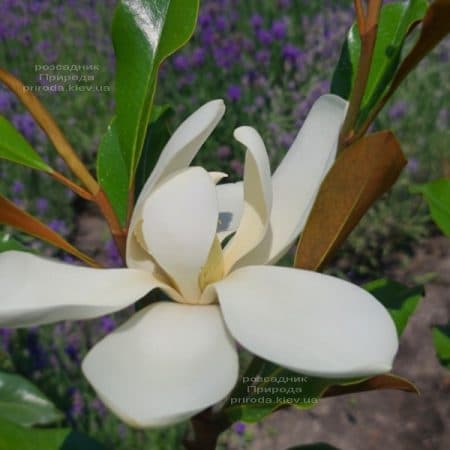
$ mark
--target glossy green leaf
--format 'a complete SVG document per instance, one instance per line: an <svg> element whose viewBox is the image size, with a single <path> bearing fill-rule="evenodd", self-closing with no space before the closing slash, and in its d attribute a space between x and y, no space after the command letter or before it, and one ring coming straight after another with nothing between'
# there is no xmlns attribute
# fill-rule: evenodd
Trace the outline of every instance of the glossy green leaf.
<svg viewBox="0 0 450 450"><path fill-rule="evenodd" d="M39 170L47 172L54 172L52 170L26 140L14 127L11 123L2 116L0 116L0 158L6 159L16 163L30 167Z"/></svg>
<svg viewBox="0 0 450 450"><path fill-rule="evenodd" d="M137 198L154 167L164 147L171 135L168 122L173 113L173 109L167 105L153 107L150 123L148 127L142 155L140 159L136 175L135 184L135 197Z"/></svg>
<svg viewBox="0 0 450 450"><path fill-rule="evenodd" d="M39 389L27 380L19 375L4 372L0 372L0 418L6 419L19 425L26 426L41 425L45 425L61 421L64 417Z"/></svg>
<svg viewBox="0 0 450 450"><path fill-rule="evenodd" d="M432 218L436 224L444 234L450 237L450 178L443 178L423 185L416 186L410 190L415 193L421 193L424 197L428 204Z"/></svg>
<svg viewBox="0 0 450 450"><path fill-rule="evenodd" d="M100 143L97 159L97 176L99 183L106 194L121 224L125 226L128 212L128 198L129 176L120 146L115 119L113 119L107 129Z"/></svg>
<svg viewBox="0 0 450 450"><path fill-rule="evenodd" d="M133 177L138 164L150 118L158 70L161 62L187 42L190 38L195 28L198 12L199 0L121 0L114 15L112 32L116 58L116 89L117 125L123 158L130 176L129 187L133 185Z"/></svg>
<svg viewBox="0 0 450 450"><path fill-rule="evenodd" d="M424 290L422 286L408 287L397 282L386 279L379 279L366 284L364 288L377 298L388 310L396 326L398 335L401 336L407 324L409 319L415 311L418 303L424 295Z"/></svg>
<svg viewBox="0 0 450 450"><path fill-rule="evenodd" d="M287 450L339 450L337 448L325 443L316 443L312 444L305 445L301 446L293 447Z"/></svg>
<svg viewBox="0 0 450 450"><path fill-rule="evenodd" d="M8 421L0 419L0 450L105 450L102 446L92 439L66 428L62 429L41 429L25 428Z"/></svg>
<svg viewBox="0 0 450 450"><path fill-rule="evenodd" d="M5 234L1 235L0 233L0 253L2 252L14 250L19 251L32 252L31 250L23 245L18 241L12 238L10 234Z"/></svg>
<svg viewBox="0 0 450 450"><path fill-rule="evenodd" d="M433 341L437 356L441 364L450 371L450 323L445 326L440 326L434 327L432 331Z"/></svg>
<svg viewBox="0 0 450 450"><path fill-rule="evenodd" d="M410 1L395 2L384 5L381 12L379 21L377 39L373 56L372 65L358 121L362 122L380 99L386 91L395 74L401 60L401 53L406 38L411 29L424 18L428 5L426 0L408 0ZM340 59L334 73L331 88L332 92L345 98L349 98L355 77L361 49L361 43L357 26L355 23L350 30L342 50Z"/></svg>
<svg viewBox="0 0 450 450"><path fill-rule="evenodd" d="M429 7L423 20L419 37L411 49L402 62L397 72L390 88L383 101L387 101L401 83L406 77L421 61L429 53L450 33L450 0L433 0Z"/></svg>
<svg viewBox="0 0 450 450"><path fill-rule="evenodd" d="M262 359L255 357L252 362L250 367L244 375L225 406L224 412L231 421L242 421L248 423L254 423L258 422L279 408L289 406L294 406L301 409L309 409L316 405L326 389L337 382L337 380L308 377L282 368Z"/></svg>

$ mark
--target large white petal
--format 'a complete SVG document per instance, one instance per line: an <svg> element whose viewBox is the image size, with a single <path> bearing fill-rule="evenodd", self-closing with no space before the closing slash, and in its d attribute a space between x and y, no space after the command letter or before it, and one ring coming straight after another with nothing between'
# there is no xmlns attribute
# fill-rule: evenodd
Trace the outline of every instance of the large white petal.
<svg viewBox="0 0 450 450"><path fill-rule="evenodd" d="M128 267L144 268L148 268L147 257L145 250L141 248L140 244L136 239L134 232L135 226L139 223L142 218L142 208L145 201L154 188L169 175L181 169L188 167L203 144L212 132L222 117L225 111L225 107L222 100L214 100L207 103L201 107L191 115L178 127L164 148L152 173L143 188L136 203L130 223L130 231L128 235L126 259Z"/></svg>
<svg viewBox="0 0 450 450"><path fill-rule="evenodd" d="M22 252L11 251L0 254L0 326L9 327L20 327L54 322L62 320L78 320L92 318L108 314L126 307L135 302L155 288L163 288L167 294L177 298L176 292L147 272L133 269L95 269L71 265Z"/></svg>
<svg viewBox="0 0 450 450"><path fill-rule="evenodd" d="M213 290L217 293L225 321L231 333L242 345L255 354L280 365L307 375L330 377L352 377L372 375L389 371L398 346L396 330L393 322L387 311L372 295L353 284L333 277L313 272L272 266L248 266L234 271L225 279L208 288L207 295L213 295Z"/></svg>
<svg viewBox="0 0 450 450"><path fill-rule="evenodd" d="M265 236L269 223L272 201L272 190L270 168L270 164L264 143L261 137L254 128L246 126L235 129L234 135L237 140L247 147L243 185L244 197L244 203L242 215L239 226L236 233L224 249L225 272L227 272L243 257L257 246Z"/></svg>
<svg viewBox="0 0 450 450"><path fill-rule="evenodd" d="M106 405L123 420L132 426L143 428L170 425L183 421L225 398L236 383L238 374L238 358L234 343L226 329L218 305L203 306L183 305L170 302L160 302L151 305L138 313L121 327L106 337L90 351L83 363L83 370L86 376Z"/></svg>
<svg viewBox="0 0 450 450"><path fill-rule="evenodd" d="M243 182L237 182L235 183L228 183L216 186L216 190L218 201L219 215L218 236L221 242L222 241L237 230L242 216L242 212L244 204L244 197Z"/></svg>
<svg viewBox="0 0 450 450"><path fill-rule="evenodd" d="M179 290L189 302L195 302L200 297L199 275L207 260L216 233L218 216L217 201L214 183L208 172L199 167L190 167L172 176L153 191L145 203L143 209L142 233L148 249L157 262L173 280Z"/></svg>
<svg viewBox="0 0 450 450"><path fill-rule="evenodd" d="M274 263L280 259L289 249L302 230L310 212L321 183L334 161L336 154L340 129L346 114L347 102L339 97L332 95L324 95L317 100L310 111L302 127L290 149L278 167L272 178L273 190L273 203L270 224L270 229L263 241L251 254L242 261L243 265Z"/></svg>

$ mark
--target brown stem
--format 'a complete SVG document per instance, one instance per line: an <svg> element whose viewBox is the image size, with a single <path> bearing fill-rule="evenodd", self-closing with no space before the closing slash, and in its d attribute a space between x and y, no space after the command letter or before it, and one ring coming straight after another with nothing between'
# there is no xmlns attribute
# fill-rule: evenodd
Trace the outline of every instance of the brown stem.
<svg viewBox="0 0 450 450"><path fill-rule="evenodd" d="M18 98L29 111L53 144L55 148L71 170L94 196L100 189L97 182L91 175L86 167L75 152L56 123L51 115L35 95L19 80L10 73L0 67L0 79Z"/></svg>
<svg viewBox="0 0 450 450"><path fill-rule="evenodd" d="M364 7L362 1L363 0L354 0L354 4L357 18L358 30L363 30L365 26L365 14Z"/></svg>
<svg viewBox="0 0 450 450"><path fill-rule="evenodd" d="M83 198L87 200L94 201L99 207L108 224L109 228L118 248L122 258L125 258L126 236L127 230L122 228L112 207L109 201L96 180L87 169L61 131L51 115L35 95L27 89L25 85L10 73L0 67L0 79L19 99L30 112L36 121L46 134L60 155L72 171L85 186L87 191L58 172L51 172L50 175L60 182L67 186Z"/></svg>
<svg viewBox="0 0 450 450"><path fill-rule="evenodd" d="M230 422L221 414L215 414L210 410L206 410L191 419L192 430L190 432L183 441L183 444L186 450L215 450L219 436L224 431L230 426Z"/></svg>
<svg viewBox="0 0 450 450"><path fill-rule="evenodd" d="M101 212L105 218L107 222L114 240L122 258L125 262L126 246L126 242L127 230L122 227L112 207L103 190L100 190L93 198L93 200L98 206Z"/></svg>
<svg viewBox="0 0 450 450"><path fill-rule="evenodd" d="M339 142L339 151L348 145L348 141L352 138L354 133L353 129L356 123L366 88L370 72L376 40L379 14L381 9L382 0L374 0L369 2L367 16L363 18L361 14L362 5L356 1L355 3L357 10L358 26L361 42L361 49L357 72L353 89L350 97L348 110L341 130Z"/></svg>
<svg viewBox="0 0 450 450"><path fill-rule="evenodd" d="M93 200L93 196L87 191L69 179L59 172L54 171L49 173L53 178L62 184L63 184L69 188L74 192L81 197L86 200L91 201Z"/></svg>

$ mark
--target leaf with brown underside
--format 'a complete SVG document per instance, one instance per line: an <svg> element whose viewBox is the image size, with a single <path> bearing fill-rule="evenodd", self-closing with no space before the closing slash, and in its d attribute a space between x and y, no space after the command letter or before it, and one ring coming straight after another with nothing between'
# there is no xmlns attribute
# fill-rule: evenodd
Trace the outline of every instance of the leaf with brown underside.
<svg viewBox="0 0 450 450"><path fill-rule="evenodd" d="M383 131L363 137L345 150L337 160L323 181L314 205L303 232L298 245L294 266L298 268L317 271L322 268L355 227L372 204L394 184L406 162L405 158L398 142L391 131Z"/></svg>
<svg viewBox="0 0 450 450"><path fill-rule="evenodd" d="M101 267L97 262L74 247L61 236L57 233L34 217L19 208L7 199L0 195L0 224L9 225L21 231L31 235L51 244L63 250L88 264L93 267Z"/></svg>
<svg viewBox="0 0 450 450"><path fill-rule="evenodd" d="M397 390L419 394L420 394L419 390L413 383L406 379L392 374L382 374L357 383L342 385L337 385L331 386L324 391L323 397L328 397L344 395L362 392L378 390Z"/></svg>

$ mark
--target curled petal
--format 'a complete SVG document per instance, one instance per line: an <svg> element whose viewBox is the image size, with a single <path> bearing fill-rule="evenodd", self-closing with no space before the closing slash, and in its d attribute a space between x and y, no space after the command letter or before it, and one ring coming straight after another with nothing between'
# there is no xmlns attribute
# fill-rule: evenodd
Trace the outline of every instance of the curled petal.
<svg viewBox="0 0 450 450"><path fill-rule="evenodd" d="M272 190L270 168L270 164L264 143L261 137L255 129L246 126L236 129L234 134L237 140L247 147L243 185L244 193L244 205L241 219L236 233L224 249L225 269L227 273L243 257L251 251L262 241L268 228L272 203Z"/></svg>
<svg viewBox="0 0 450 450"><path fill-rule="evenodd" d="M140 245L136 239L134 231L135 227L142 219L142 208L145 201L153 189L166 178L177 171L188 167L203 144L215 128L225 112L225 107L222 100L214 100L207 103L201 107L191 115L179 126L165 146L152 173L143 188L136 203L130 223L127 245L126 259L128 267L147 268L146 260L148 259L146 252Z"/></svg>
<svg viewBox="0 0 450 450"><path fill-rule="evenodd" d="M279 260L288 250L303 229L322 181L334 162L336 154L340 130L346 113L347 105L346 101L334 95L324 95L317 100L310 111L302 127L290 149L275 172L272 179L273 191L273 202L270 223L270 229L265 238L253 252L241 262L246 265L257 264L270 264Z"/></svg>

